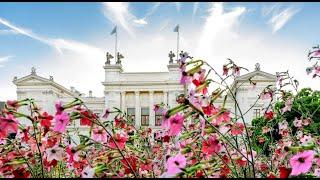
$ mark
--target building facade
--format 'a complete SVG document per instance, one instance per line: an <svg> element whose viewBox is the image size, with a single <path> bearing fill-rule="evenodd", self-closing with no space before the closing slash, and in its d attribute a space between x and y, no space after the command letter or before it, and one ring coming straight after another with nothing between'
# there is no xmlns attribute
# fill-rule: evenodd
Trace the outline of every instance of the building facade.
<svg viewBox="0 0 320 180"><path fill-rule="evenodd" d="M111 63L109 54L107 52L107 59L103 67L105 71L105 79L102 84L104 87L104 97L93 97L90 91L88 96L84 96L72 86L70 89L66 88L54 81L53 77L46 78L39 76L33 67L30 74L21 78L14 77L13 83L17 86L17 99L20 100L27 98L32 98L36 100L36 103L46 111L52 114L56 113L54 105L58 99L65 103L72 101L74 97L79 98L84 101L88 108L94 112L101 115L106 108L116 107L127 113L129 117L133 118L137 127L143 126L147 126L155 129L159 129L161 124L161 114L156 114L153 110L153 105L160 103L166 104L170 107L176 106L176 96L184 92L185 87L180 84L180 74L179 65L172 60L172 56L169 56L170 60L167 66L168 71L164 72L124 72L122 66L121 61L122 55L118 53L118 57L116 63ZM241 112L244 116L247 123L253 118L262 115L262 110L269 102L262 100L256 101L259 95L264 88L270 85L275 86L276 78L274 75L261 71L259 65L257 64L254 71L244 75L237 77L231 86L231 88L234 93L234 97L231 96L227 98L226 107L235 114L240 114L239 109L235 108L236 102L232 99L236 98L240 108ZM87 127L81 125L79 121L72 126L84 129ZM249 79L257 83L256 88L252 89ZM224 99L218 99L217 104L222 104Z"/></svg>

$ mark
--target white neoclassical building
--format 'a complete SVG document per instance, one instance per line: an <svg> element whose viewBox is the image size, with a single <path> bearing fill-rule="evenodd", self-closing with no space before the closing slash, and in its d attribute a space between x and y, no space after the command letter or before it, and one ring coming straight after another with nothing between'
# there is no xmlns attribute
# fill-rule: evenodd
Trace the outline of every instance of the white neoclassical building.
<svg viewBox="0 0 320 180"><path fill-rule="evenodd" d="M87 97L82 97L80 92L71 87L70 89L66 88L54 81L53 77L46 78L39 76L33 67L30 74L20 78L15 77L13 82L17 87L17 99L20 100L26 98L34 98L39 106L51 114L55 113L55 109L54 105L57 100L61 100L65 103L72 101L74 97L81 98L93 112L102 115L103 111L107 108L117 107L124 111L134 119L137 127L142 126L148 126L158 130L161 124L161 115L153 113L153 104L164 103L171 107L176 106L176 95L183 93L185 88L179 83L180 79L180 73L178 64L173 62L172 57L169 56L170 60L167 66L168 70L161 72L124 72L122 66L121 61L122 55L117 53L117 62L113 64L110 60L112 57L107 52L107 59L103 67L105 71L105 80L102 84L104 87L104 97L93 97L91 91ZM247 122L262 113L262 109L268 102L260 99L256 104L257 97L266 86L271 85L275 86L276 76L262 71L257 63L255 71L237 77L231 86L237 99L242 112L247 112L244 117ZM240 112L235 108L235 103L230 96L226 102L226 107L236 114ZM249 79L257 83L256 88L252 91L252 86L249 82ZM75 126L82 128L87 128L81 126L79 120ZM218 99L218 104L222 104L223 99ZM247 111L253 104L254 107Z"/></svg>

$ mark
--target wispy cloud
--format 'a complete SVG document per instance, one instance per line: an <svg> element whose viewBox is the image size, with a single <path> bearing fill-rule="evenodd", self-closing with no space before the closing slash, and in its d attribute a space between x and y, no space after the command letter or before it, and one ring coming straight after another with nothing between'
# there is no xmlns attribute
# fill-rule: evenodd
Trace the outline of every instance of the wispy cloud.
<svg viewBox="0 0 320 180"><path fill-rule="evenodd" d="M4 66L3 62L4 63L8 61L15 56L9 55L8 56L0 57L0 67L3 67Z"/></svg>
<svg viewBox="0 0 320 180"><path fill-rule="evenodd" d="M7 30L8 29L3 29L1 30L0 31L0 35L5 35L18 34L18 32L15 32L17 31L11 29Z"/></svg>
<svg viewBox="0 0 320 180"><path fill-rule="evenodd" d="M272 28L272 32L274 33L281 29L298 11L300 10L290 7L283 10L277 14L274 14L268 22L270 24Z"/></svg>
<svg viewBox="0 0 320 180"><path fill-rule="evenodd" d="M194 17L197 11L199 6L199 2L194 2L193 8L193 12L192 17Z"/></svg>
<svg viewBox="0 0 320 180"><path fill-rule="evenodd" d="M180 2L175 2L175 5L178 12L180 12L181 4Z"/></svg>
<svg viewBox="0 0 320 180"><path fill-rule="evenodd" d="M272 13L273 12L277 12L279 9L281 5L280 3L275 3L273 4L268 6L264 6L261 11L262 16L265 17Z"/></svg>
<svg viewBox="0 0 320 180"><path fill-rule="evenodd" d="M147 19L153 14L154 14L160 5L162 3L158 2L155 2L153 6L151 7L143 18L139 19L134 19L133 22L139 25L147 25L148 23Z"/></svg>
<svg viewBox="0 0 320 180"><path fill-rule="evenodd" d="M39 35L34 33L30 30L17 26L10 22L2 18L0 18L0 24L2 24L6 26L17 33L18 34L24 35L36 40L37 40L50 46L56 49L59 53L63 53L63 50L67 50L72 51L79 53L93 54L97 54L97 53L101 54L101 50L95 47L88 45L87 44L71 40L64 39L58 38L54 39L54 38L43 37Z"/></svg>
<svg viewBox="0 0 320 180"><path fill-rule="evenodd" d="M224 12L224 8L223 3L212 3L212 7L209 10L209 15L206 17L204 26L203 27L202 33L201 37L199 41L199 45L197 49L197 52L201 54L205 54L209 55L208 53L212 52L212 50L211 49L215 42L215 40L218 36L222 37L223 36L228 36L228 37L237 35L233 32L234 27L240 20L240 16L246 11L246 7L237 7L228 12Z"/></svg>
<svg viewBox="0 0 320 180"><path fill-rule="evenodd" d="M112 22L117 25L119 25L129 33L130 35L134 36L134 31L131 23L138 19L129 11L129 3L125 2L104 2L103 5L103 12L106 18L108 19ZM139 22L143 22L141 21L136 21Z"/></svg>

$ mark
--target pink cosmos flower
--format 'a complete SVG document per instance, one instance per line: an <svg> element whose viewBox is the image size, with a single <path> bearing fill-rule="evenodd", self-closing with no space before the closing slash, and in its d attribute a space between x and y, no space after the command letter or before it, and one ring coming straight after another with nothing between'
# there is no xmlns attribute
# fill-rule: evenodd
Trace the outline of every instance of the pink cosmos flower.
<svg viewBox="0 0 320 180"><path fill-rule="evenodd" d="M92 137L95 141L104 143L108 142L108 136L107 132L102 128L96 127L93 129Z"/></svg>
<svg viewBox="0 0 320 180"><path fill-rule="evenodd" d="M182 172L181 168L185 168L186 164L186 160L187 160L185 156L181 154L176 154L178 155L168 158L166 166L167 168L167 175L176 175L178 173Z"/></svg>
<svg viewBox="0 0 320 180"><path fill-rule="evenodd" d="M84 178L93 178L95 173L93 168L90 167L90 166L86 166L88 167L85 167L81 173L81 177Z"/></svg>
<svg viewBox="0 0 320 180"><path fill-rule="evenodd" d="M291 168L292 166L292 171L290 175L296 176L301 174L303 173L307 173L311 167L312 165L312 161L314 157L314 151L312 150L309 150L305 151L298 153L292 157L291 156L290 162Z"/></svg>
<svg viewBox="0 0 320 180"><path fill-rule="evenodd" d="M293 100L292 102L292 98L288 99L285 103L285 107L281 109L281 113L283 114L284 112L291 111Z"/></svg>
<svg viewBox="0 0 320 180"><path fill-rule="evenodd" d="M171 136L174 136L179 134L183 126L184 117L183 116L181 113L178 113L172 116L168 119L169 123L169 134L167 135Z"/></svg>
<svg viewBox="0 0 320 180"><path fill-rule="evenodd" d="M47 160L50 161L54 160L54 159L58 161L62 160L63 156L63 149L57 145L53 146L55 147L49 148L46 150Z"/></svg>
<svg viewBox="0 0 320 180"><path fill-rule="evenodd" d="M57 114L55 117L55 124L54 131L58 132L63 133L66 131L66 127L68 124L70 119L68 113L64 112L60 113L62 114Z"/></svg>

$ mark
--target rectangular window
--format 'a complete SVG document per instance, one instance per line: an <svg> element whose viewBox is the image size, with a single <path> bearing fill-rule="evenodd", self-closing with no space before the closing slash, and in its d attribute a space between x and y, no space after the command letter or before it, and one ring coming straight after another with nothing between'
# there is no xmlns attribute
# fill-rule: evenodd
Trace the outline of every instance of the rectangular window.
<svg viewBox="0 0 320 180"><path fill-rule="evenodd" d="M135 123L135 108L127 108L127 119L132 122L133 122L134 125Z"/></svg>
<svg viewBox="0 0 320 180"><path fill-rule="evenodd" d="M254 117L256 118L260 117L260 109L254 109Z"/></svg>
<svg viewBox="0 0 320 180"><path fill-rule="evenodd" d="M163 118L162 113L158 111L158 112L155 113L155 126L161 126Z"/></svg>
<svg viewBox="0 0 320 180"><path fill-rule="evenodd" d="M141 125L144 126L149 126L149 108L141 108Z"/></svg>

